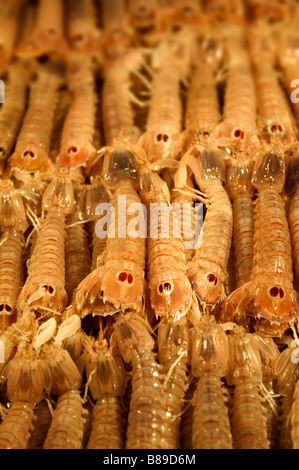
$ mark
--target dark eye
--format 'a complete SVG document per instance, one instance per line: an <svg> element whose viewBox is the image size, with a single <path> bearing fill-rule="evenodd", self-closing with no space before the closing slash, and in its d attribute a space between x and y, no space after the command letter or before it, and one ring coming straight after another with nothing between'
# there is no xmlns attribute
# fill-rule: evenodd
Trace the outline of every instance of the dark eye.
<svg viewBox="0 0 299 470"><path fill-rule="evenodd" d="M275 286L276 287L272 287L269 292L272 297L277 297L279 294L280 298L283 298L284 296L284 292L282 288L279 288Z"/></svg>
<svg viewBox="0 0 299 470"><path fill-rule="evenodd" d="M171 283L167 282L164 283L159 285L158 290L162 295L163 291L168 292L170 292L172 290L172 286Z"/></svg>
<svg viewBox="0 0 299 470"><path fill-rule="evenodd" d="M49 294L53 294L54 292L54 288L50 285L45 285L43 286L42 286L45 290L49 292Z"/></svg>
<svg viewBox="0 0 299 470"><path fill-rule="evenodd" d="M28 156L33 159L34 158L36 157L35 153L31 151L25 151L22 156L24 157L22 158L26 158Z"/></svg>
<svg viewBox="0 0 299 470"><path fill-rule="evenodd" d="M73 146L74 147L70 147L67 151L68 154L72 153L76 153L77 151L77 147Z"/></svg>
<svg viewBox="0 0 299 470"><path fill-rule="evenodd" d="M270 295L273 297L277 297L279 294L279 288L277 287L272 287L270 290Z"/></svg>
<svg viewBox="0 0 299 470"><path fill-rule="evenodd" d="M211 274L208 274L207 278L208 282L213 283L214 283L215 286L217 283L217 278L214 274L210 273Z"/></svg>
<svg viewBox="0 0 299 470"><path fill-rule="evenodd" d="M244 135L244 132L240 129L238 129L234 131L234 137L243 139Z"/></svg>
<svg viewBox="0 0 299 470"><path fill-rule="evenodd" d="M159 133L158 135L157 133L156 140L158 142L162 142L160 141L168 142L169 140L169 135L165 134L163 134Z"/></svg>
<svg viewBox="0 0 299 470"><path fill-rule="evenodd" d="M282 126L279 124L275 124L271 126L270 131L273 132L273 133L279 131L277 132L282 132L283 130Z"/></svg>

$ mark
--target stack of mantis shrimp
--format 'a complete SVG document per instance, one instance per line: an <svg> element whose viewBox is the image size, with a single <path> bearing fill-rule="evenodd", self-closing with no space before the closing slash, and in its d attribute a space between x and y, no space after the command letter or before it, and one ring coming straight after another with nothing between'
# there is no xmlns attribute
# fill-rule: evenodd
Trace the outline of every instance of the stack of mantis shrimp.
<svg viewBox="0 0 299 470"><path fill-rule="evenodd" d="M0 393L1 399L0 448L89 449L238 449L299 448L299 342L297 334L299 311L299 108L296 91L299 81L299 6L294 0L282 2L270 0L35 0L0 0L0 76L5 86L5 98L0 109ZM151 207L166 207L169 212L152 211ZM146 217L140 217L141 207L146 208Z"/></svg>

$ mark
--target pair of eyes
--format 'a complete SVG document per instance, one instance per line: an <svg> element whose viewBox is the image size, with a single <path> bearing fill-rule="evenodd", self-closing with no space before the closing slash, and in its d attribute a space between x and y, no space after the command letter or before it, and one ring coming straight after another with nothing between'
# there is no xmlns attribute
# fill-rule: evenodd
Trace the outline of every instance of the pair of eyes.
<svg viewBox="0 0 299 470"><path fill-rule="evenodd" d="M158 134L157 134L155 138L156 142L160 143L161 142L168 142L170 140L170 136L168 134L164 134L160 133Z"/></svg>
<svg viewBox="0 0 299 470"><path fill-rule="evenodd" d="M283 298L284 296L284 292L282 288L275 286L273 287L269 290L270 295L273 297L278 297Z"/></svg>
<svg viewBox="0 0 299 470"><path fill-rule="evenodd" d="M6 304L1 304L0 307L0 312L3 312L1 311L6 310L6 312L10 312L12 311L12 307L10 305Z"/></svg>
<svg viewBox="0 0 299 470"><path fill-rule="evenodd" d="M21 156L22 158L31 157L29 158L34 159L38 156L35 153L29 150L26 150Z"/></svg>
<svg viewBox="0 0 299 470"><path fill-rule="evenodd" d="M133 280L133 275L131 273L121 272L118 276L118 280L121 282L126 282L126 280L128 284L132 284L134 279Z"/></svg>
<svg viewBox="0 0 299 470"><path fill-rule="evenodd" d="M279 132L283 132L284 130L283 126L280 124L272 124L272 125L267 127L267 131L272 133ZM243 131L240 129L235 129L232 134L233 137L243 139L244 137L244 131Z"/></svg>
<svg viewBox="0 0 299 470"><path fill-rule="evenodd" d="M55 290L51 285L45 285L41 287L46 290L50 295L53 295Z"/></svg>
<svg viewBox="0 0 299 470"><path fill-rule="evenodd" d="M158 293L161 294L164 292L168 292L169 293L172 291L173 287L171 283L170 282L166 282L161 284L158 286ZM207 275L207 278L208 282L212 283L215 285L217 285L217 277L213 274L211 273Z"/></svg>
<svg viewBox="0 0 299 470"><path fill-rule="evenodd" d="M267 131L272 133L279 132L283 132L285 127L280 124L272 124L272 125L267 127Z"/></svg>

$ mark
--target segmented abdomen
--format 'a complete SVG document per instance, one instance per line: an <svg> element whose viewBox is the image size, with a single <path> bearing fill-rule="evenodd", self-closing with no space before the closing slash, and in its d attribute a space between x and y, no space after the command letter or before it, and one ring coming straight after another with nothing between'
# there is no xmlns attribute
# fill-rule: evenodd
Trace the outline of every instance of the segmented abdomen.
<svg viewBox="0 0 299 470"><path fill-rule="evenodd" d="M293 449L299 449L299 407L298 403L299 391L299 381L297 381L294 392L293 397L293 402L290 417L288 421L291 429L291 437L292 441Z"/></svg>
<svg viewBox="0 0 299 470"><path fill-rule="evenodd" d="M17 402L11 404L11 407L0 425L0 449L25 449L30 435L30 431L32 428L32 423L34 416L33 410L34 406L26 402Z"/></svg>
<svg viewBox="0 0 299 470"><path fill-rule="evenodd" d="M258 121L258 125L261 129L266 130L265 138L266 137L271 140L272 132L274 136L276 131L278 131L279 138L283 144L288 144L295 141L295 134L294 119L288 102L283 90L278 81L276 73L272 65L266 60L255 65L255 78L258 97L258 112L261 117Z"/></svg>
<svg viewBox="0 0 299 470"><path fill-rule="evenodd" d="M107 240L106 238L99 238L96 233L94 228L93 233L92 240L92 248L93 246L92 252L92 256L91 271L95 270L96 268L101 266L103 263L102 255L104 251L106 246Z"/></svg>
<svg viewBox="0 0 299 470"><path fill-rule="evenodd" d="M209 136L221 119L219 108L219 101L213 72L209 63L204 60L200 60L194 72L193 71L190 87L188 93L188 100L186 112L185 123L186 129L194 130L201 133L201 136Z"/></svg>
<svg viewBox="0 0 299 470"><path fill-rule="evenodd" d="M290 234L287 221L283 202L281 196L273 189L268 188L259 192L256 205L256 209L254 241L254 256L253 263L252 278L258 282L259 277L272 275L272 283L279 283L283 279L286 286L292 289L293 276Z"/></svg>
<svg viewBox="0 0 299 470"><path fill-rule="evenodd" d="M227 194L220 181L216 180L206 188L210 204L203 224L203 237L201 246L197 250L195 255L191 262L187 266L189 279L192 280L197 271L198 267L202 267L208 271L215 273L219 282L223 282L224 271L226 267L230 251L232 234L233 215L231 203Z"/></svg>
<svg viewBox="0 0 299 470"><path fill-rule="evenodd" d="M42 305L43 301L42 296L37 293L37 289L45 286L45 291L48 290L50 294L56 294L60 300L53 306L56 310L61 310L66 306L67 298L67 294L64 287L65 283L65 216L61 214L55 208L47 214L38 233L38 236L29 263L27 280L21 292L19 299L29 303L39 301ZM49 299L53 298L50 295Z"/></svg>
<svg viewBox="0 0 299 470"><path fill-rule="evenodd" d="M93 80L93 73L90 65L85 67L74 75L73 81L77 80L79 82L74 84L70 83L70 87L73 91L72 102L65 120L61 139L60 158L63 165L72 166L87 160L96 150L93 145L93 139L95 131L96 97Z"/></svg>
<svg viewBox="0 0 299 470"><path fill-rule="evenodd" d="M105 80L102 93L102 107L105 141L107 145L112 145L113 139L119 137L122 133L126 136L126 133L138 136L137 129L134 124L134 117L128 93L128 89L130 84L129 77L129 71L125 70L125 65L120 67L114 66L108 64L105 71Z"/></svg>
<svg viewBox="0 0 299 470"><path fill-rule="evenodd" d="M159 367L154 358L154 354L150 351L143 350L137 347L134 351L134 357L132 363L133 368L132 375L132 390L126 440L126 449L163 449L172 448L166 436L166 428L165 424L166 416L164 402L165 398L161 391L162 387L159 376Z"/></svg>
<svg viewBox="0 0 299 470"><path fill-rule="evenodd" d="M66 233L65 258L65 269L66 289L70 301L74 290L85 277L89 274L91 261L90 259L90 255L87 243L87 234L82 224L78 224L67 228Z"/></svg>
<svg viewBox="0 0 299 470"><path fill-rule="evenodd" d="M240 54L244 57L235 64L230 65L229 73L225 91L225 99L223 119L226 120L230 120L236 123L236 126L245 125L245 127L255 129L256 125L255 121L256 111L255 86L253 76L251 71L249 58L245 50L240 50Z"/></svg>
<svg viewBox="0 0 299 470"><path fill-rule="evenodd" d="M127 212L130 205L136 203L140 205L141 201L131 182L129 181L121 181L117 186L111 199L111 203L115 210L115 238L109 237L109 232L106 247L103 254L104 263L107 270L120 270L131 269L140 281L144 279L145 257L145 238L138 237L136 238L130 237L128 233L128 228L130 221L136 217L136 214L128 215ZM121 197L124 202L122 209L123 213L120 213L118 204L121 204Z"/></svg>
<svg viewBox="0 0 299 470"><path fill-rule="evenodd" d="M0 73L4 72L12 57L16 38L17 37L19 22L19 13L20 15L21 2L10 2L5 4L1 7L0 20L0 42L1 46L0 53Z"/></svg>
<svg viewBox="0 0 299 470"><path fill-rule="evenodd" d="M30 261L28 272L28 283L31 278L36 280L40 276L55 276L56 281L58 279L64 283L65 266L64 255L65 233L65 217L62 215L59 216L54 210L47 214L39 232Z"/></svg>
<svg viewBox="0 0 299 470"><path fill-rule="evenodd" d="M84 427L83 408L83 402L79 392L72 390L64 393L59 397L50 428L43 446L44 449L80 449L82 445L83 431Z"/></svg>
<svg viewBox="0 0 299 470"><path fill-rule="evenodd" d="M265 410L265 414L267 423L267 432L269 443L269 449L275 449L279 448L279 431L280 427L279 424L278 409L279 411L278 396L274 397L276 392L273 386L273 383L263 381L263 385L265 386L267 392L270 396L272 403L271 403L266 399L263 404Z"/></svg>
<svg viewBox="0 0 299 470"><path fill-rule="evenodd" d="M88 55L95 52L97 44L96 39L97 41L96 17L95 10L92 0L77 1L72 0L67 2L68 14L68 35L70 38L72 48L76 49Z"/></svg>
<svg viewBox="0 0 299 470"><path fill-rule="evenodd" d="M234 448L239 449L269 449L269 443L267 433L267 423L265 414L265 410L262 404L262 399L259 392L258 384L244 380L244 381L235 386L231 412L232 415L231 420L232 431L234 444Z"/></svg>
<svg viewBox="0 0 299 470"><path fill-rule="evenodd" d="M195 226L196 222L195 217L195 209L193 201L193 197L185 194L183 194L178 191L171 191L171 202L174 208L174 213L176 213L177 218L180 222L182 240L184 244L185 257L185 261L187 264L191 260L195 253L196 236L195 235ZM178 206L174 205L178 203Z"/></svg>
<svg viewBox="0 0 299 470"><path fill-rule="evenodd" d="M121 449L124 447L125 433L124 429L123 410L119 398L115 397L103 397L97 401L92 416L92 428L87 448L90 449Z"/></svg>
<svg viewBox="0 0 299 470"><path fill-rule="evenodd" d="M43 444L46 438L52 419L51 410L50 412L49 404L44 400L37 404L34 414L35 418L33 425L33 430L29 439L27 449L42 449Z"/></svg>
<svg viewBox="0 0 299 470"><path fill-rule="evenodd" d="M164 67L159 70L152 84L150 104L149 112L147 120L146 129L149 130L162 128L166 125L172 127L172 132L178 133L181 131L182 121L182 106L180 96L180 73L176 67L165 67L164 63Z"/></svg>
<svg viewBox="0 0 299 470"><path fill-rule="evenodd" d="M163 324L160 324L158 332L158 358L164 374L163 393L165 393L165 400L166 418L165 425L168 439L173 449L180 448L180 418L182 410L184 396L187 389L188 353L189 326L187 323L187 318L183 317L179 322L169 319L165 319Z"/></svg>
<svg viewBox="0 0 299 470"><path fill-rule="evenodd" d="M41 0L38 5L37 16L37 25L35 33L36 42L37 44L39 53L45 53L49 51L58 51L66 46L64 39L64 5L62 0L55 0L49 3L45 0Z"/></svg>
<svg viewBox="0 0 299 470"><path fill-rule="evenodd" d="M165 212L161 211L151 211L148 204L148 240L147 244L148 268L148 274L149 286L153 289L161 282L172 278L172 274L179 272L185 276L186 270L185 251L178 224L173 219L173 211L168 212L168 207ZM172 237L174 233L177 233L177 238ZM169 237L165 236L169 232Z"/></svg>
<svg viewBox="0 0 299 470"><path fill-rule="evenodd" d="M288 217L289 228L291 237L292 248L292 252L294 264L295 278L297 285L299 282L299 229L298 231L299 225L299 186L296 191L291 200L289 208Z"/></svg>
<svg viewBox="0 0 299 470"><path fill-rule="evenodd" d="M235 262L235 275L237 288L249 281L251 275L253 263L253 248L254 226L254 207L252 198L246 194L241 194L236 197L233 203L233 242Z"/></svg>
<svg viewBox="0 0 299 470"><path fill-rule="evenodd" d="M58 96L57 91L59 84L59 79L57 74L42 71L36 82L31 85L29 106L23 121L22 127L16 143L15 154L20 155L30 151L37 154L42 153L43 156L49 154L52 125Z"/></svg>
<svg viewBox="0 0 299 470"><path fill-rule="evenodd" d="M280 449L292 449L293 443L292 445L291 428L290 419L291 415L293 402L291 393L289 397L287 394L281 397L280 413L280 417L279 446Z"/></svg>
<svg viewBox="0 0 299 470"><path fill-rule="evenodd" d="M230 253L224 275L224 290L226 295L228 295L234 291L236 287L235 274L236 274L235 263L234 255L232 246L231 245Z"/></svg>
<svg viewBox="0 0 299 470"><path fill-rule="evenodd" d="M0 121L0 158L9 158L12 149L20 126L24 111L26 102L26 91L29 74L24 70L20 64L17 63L10 66L9 73L9 80L8 85L5 90L5 103L1 106Z"/></svg>
<svg viewBox="0 0 299 470"><path fill-rule="evenodd" d="M185 395L184 400L184 411L182 415L181 422L181 443L182 449L192 449L193 422L194 406L194 400L193 400L197 386L198 379L194 378L189 387Z"/></svg>
<svg viewBox="0 0 299 470"><path fill-rule="evenodd" d="M8 326L14 319L14 313L20 291L21 291L23 280L22 254L23 248L23 235L16 231L12 230L3 232L0 243L0 319L2 315L2 328Z"/></svg>
<svg viewBox="0 0 299 470"><path fill-rule="evenodd" d="M220 379L210 374L206 374L199 379L194 397L193 430L192 445L194 449L232 449L232 439L228 414L228 409L226 405L227 399L224 389L224 384Z"/></svg>

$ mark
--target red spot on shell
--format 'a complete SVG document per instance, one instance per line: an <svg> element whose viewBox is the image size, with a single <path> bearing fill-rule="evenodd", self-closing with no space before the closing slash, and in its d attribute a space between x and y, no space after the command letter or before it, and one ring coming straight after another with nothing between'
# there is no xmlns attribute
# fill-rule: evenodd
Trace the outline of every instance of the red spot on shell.
<svg viewBox="0 0 299 470"><path fill-rule="evenodd" d="M215 284L217 283L217 279L215 275L213 274L208 274L207 278L209 282L214 282Z"/></svg>
<svg viewBox="0 0 299 470"><path fill-rule="evenodd" d="M127 273L125 272L121 272L123 273L120 273L118 279L120 280L118 281L125 282L127 279Z"/></svg>
<svg viewBox="0 0 299 470"><path fill-rule="evenodd" d="M238 138L239 137L242 139L244 136L244 132L242 130L238 129L236 131L235 129L234 136Z"/></svg>
<svg viewBox="0 0 299 470"><path fill-rule="evenodd" d="M279 294L279 288L277 287L272 287L270 290L270 295L274 297L277 297Z"/></svg>

